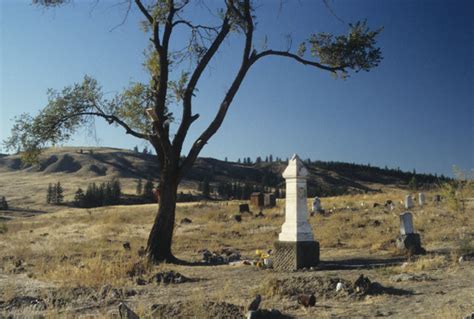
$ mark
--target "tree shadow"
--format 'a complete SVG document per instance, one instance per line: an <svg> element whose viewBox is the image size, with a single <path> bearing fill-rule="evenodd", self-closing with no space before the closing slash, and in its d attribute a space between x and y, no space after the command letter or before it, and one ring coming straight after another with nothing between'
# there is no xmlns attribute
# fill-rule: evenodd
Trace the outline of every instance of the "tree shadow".
<svg viewBox="0 0 474 319"><path fill-rule="evenodd" d="M363 269L371 269L381 267L393 266L400 265L407 260L405 257L393 257L391 258L356 258L339 260L325 261L321 261L318 266L318 270L340 270Z"/></svg>
<svg viewBox="0 0 474 319"><path fill-rule="evenodd" d="M393 287L386 287L376 282L372 282L374 283L371 283L370 288L368 294L371 295L384 295L384 294L388 295L403 296L408 296L417 294L411 290L402 289Z"/></svg>

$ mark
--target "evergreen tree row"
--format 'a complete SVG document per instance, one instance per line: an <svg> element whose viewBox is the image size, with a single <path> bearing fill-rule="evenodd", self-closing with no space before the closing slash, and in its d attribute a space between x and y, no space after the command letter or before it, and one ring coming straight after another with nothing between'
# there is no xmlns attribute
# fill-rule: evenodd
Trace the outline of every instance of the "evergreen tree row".
<svg viewBox="0 0 474 319"><path fill-rule="evenodd" d="M81 188L78 188L75 194L74 201L74 205L77 207L87 208L119 204L121 197L121 185L119 180L113 179L112 181L104 183L99 184L93 183L89 184L87 188L85 193Z"/></svg>
<svg viewBox="0 0 474 319"><path fill-rule="evenodd" d="M64 199L64 191L59 181L55 184L50 183L47 190L46 201L49 204L53 204L57 205L63 203Z"/></svg>
<svg viewBox="0 0 474 319"><path fill-rule="evenodd" d="M156 196L154 192L154 188L159 190L159 185L155 188L153 182L150 178L148 178L144 185L141 178L137 179L136 194L137 195L143 198L146 202L150 202L151 203L156 202Z"/></svg>
<svg viewBox="0 0 474 319"><path fill-rule="evenodd" d="M8 210L9 207L6 199L5 196L2 196L0 199L0 210Z"/></svg>

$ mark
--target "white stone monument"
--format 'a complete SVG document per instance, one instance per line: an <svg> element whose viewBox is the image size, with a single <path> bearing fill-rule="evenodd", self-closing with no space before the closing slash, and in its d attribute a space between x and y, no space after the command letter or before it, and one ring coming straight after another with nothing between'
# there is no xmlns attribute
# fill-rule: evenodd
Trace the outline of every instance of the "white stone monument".
<svg viewBox="0 0 474 319"><path fill-rule="evenodd" d="M413 199L411 195L406 195L405 200L405 207L406 209L410 209L414 207L414 204Z"/></svg>
<svg viewBox="0 0 474 319"><path fill-rule="evenodd" d="M306 181L308 172L300 158L295 154L289 161L288 166L283 173L286 183L286 193L285 220L278 238L278 240L275 244L274 265L275 269L284 270L294 270L302 268L314 266L319 263L319 243L314 239L311 227L308 221L307 198L307 188Z"/></svg>
<svg viewBox="0 0 474 319"><path fill-rule="evenodd" d="M401 235L406 235L415 233L414 232L412 216L412 213L410 212L405 212L400 215L400 231Z"/></svg>
<svg viewBox="0 0 474 319"><path fill-rule="evenodd" d="M425 197L424 193L419 193L418 197L419 205L420 206L424 206L425 202Z"/></svg>
<svg viewBox="0 0 474 319"><path fill-rule="evenodd" d="M313 200L312 207L312 212L315 213L322 211L321 203L319 197L315 197Z"/></svg>

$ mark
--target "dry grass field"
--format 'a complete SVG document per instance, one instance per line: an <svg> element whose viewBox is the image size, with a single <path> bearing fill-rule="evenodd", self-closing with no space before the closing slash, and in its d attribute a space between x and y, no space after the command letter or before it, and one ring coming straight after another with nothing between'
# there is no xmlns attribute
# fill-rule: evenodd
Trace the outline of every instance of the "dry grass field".
<svg viewBox="0 0 474 319"><path fill-rule="evenodd" d="M61 207L42 207L48 213L27 217L17 217L2 223L0 238L0 315L59 317L108 318L116 314L119 302L123 301L142 317L184 318L243 317L247 306L257 293L262 295L261 308L280 310L284 314L298 318L370 317L417 318L460 318L474 311L474 272L473 261L458 262L460 254L472 252L474 232L473 217L474 205L470 200L464 213L450 211L443 203L435 205L430 199L426 206L413 208L415 228L421 235L427 255L408 259L396 252L392 241L399 232L399 213L403 211L400 202L406 194L404 190L385 188L380 194L340 196L321 199L327 214L314 216L310 219L316 239L321 243L321 268L290 273L282 273L252 265L222 265L182 264L148 265L138 253L139 248L144 245L156 211L156 205L117 206L88 209ZM243 259L256 260L255 249L269 250L276 239L284 219L283 214L284 201L280 201L277 207L263 211L264 217L244 215L241 224L231 217L238 212L238 201L178 204L174 251L179 258L195 263L202 259L201 250L220 251L224 248L238 250ZM359 297L344 290L336 293L335 284L340 281L349 287L361 273L378 283L384 288L378 293ZM156 273L172 270L190 278L190 282L168 285L148 282ZM316 307L304 308L296 302L299 293L314 293L317 299ZM388 198L395 202L395 210L384 209L383 205ZM180 225L180 220L186 216L192 223ZM397 274L407 274L399 281L393 279ZM131 250L123 249L124 242L130 242ZM431 199L434 193L429 193L426 198Z"/></svg>

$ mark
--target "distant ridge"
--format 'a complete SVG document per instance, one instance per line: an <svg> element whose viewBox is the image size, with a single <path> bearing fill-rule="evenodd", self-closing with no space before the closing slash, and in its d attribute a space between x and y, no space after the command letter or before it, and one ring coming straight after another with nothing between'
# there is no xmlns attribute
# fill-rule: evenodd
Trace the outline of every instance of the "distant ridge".
<svg viewBox="0 0 474 319"><path fill-rule="evenodd" d="M40 172L44 174L64 173L86 178L105 176L111 178L150 178L157 179L159 175L159 166L154 155L138 153L130 150L111 148L83 147L47 148L41 155L37 165L23 167L19 155L0 155L0 172L20 171L25 172ZM310 163L304 162L310 174L308 180L308 196L322 195L321 196L378 191L377 185L392 185L404 188L415 175L418 184L428 188L438 182L438 177L428 174L415 174L392 169L384 169L367 165L333 162L314 161ZM286 166L286 162L263 162L251 164L244 164L223 161L211 158L199 158L190 172L184 179L198 182L208 179L211 184L230 183L238 182L242 184L264 185L270 188L284 188L284 181L281 174Z"/></svg>

